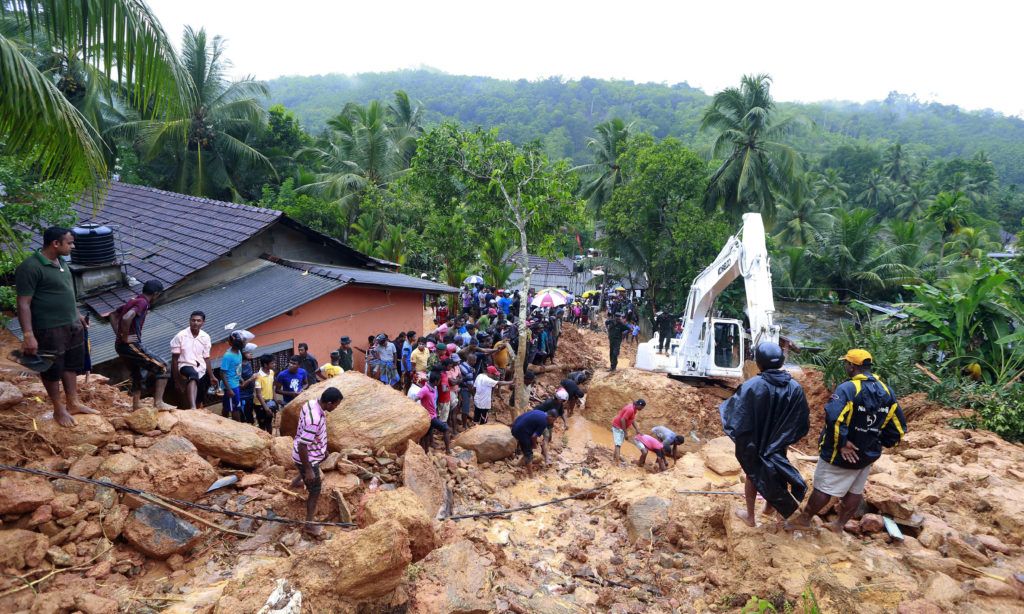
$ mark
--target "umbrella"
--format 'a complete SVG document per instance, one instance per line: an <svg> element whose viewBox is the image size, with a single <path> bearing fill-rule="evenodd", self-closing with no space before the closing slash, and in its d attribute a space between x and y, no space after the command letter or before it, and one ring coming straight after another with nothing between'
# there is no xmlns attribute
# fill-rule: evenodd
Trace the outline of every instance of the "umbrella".
<svg viewBox="0 0 1024 614"><path fill-rule="evenodd" d="M531 305L538 307L555 307L567 304L567 297L565 293L559 290L551 288L547 288L538 292L531 302Z"/></svg>
<svg viewBox="0 0 1024 614"><path fill-rule="evenodd" d="M483 284L484 282L483 278L477 275L471 275L463 280L463 284L472 285Z"/></svg>
<svg viewBox="0 0 1024 614"><path fill-rule="evenodd" d="M598 295L600 291L596 290L588 290L582 294L582 298L588 298L591 296Z"/></svg>
<svg viewBox="0 0 1024 614"><path fill-rule="evenodd" d="M625 288L621 286L618 286L614 288L614 291L619 292L623 292L627 290Z"/></svg>

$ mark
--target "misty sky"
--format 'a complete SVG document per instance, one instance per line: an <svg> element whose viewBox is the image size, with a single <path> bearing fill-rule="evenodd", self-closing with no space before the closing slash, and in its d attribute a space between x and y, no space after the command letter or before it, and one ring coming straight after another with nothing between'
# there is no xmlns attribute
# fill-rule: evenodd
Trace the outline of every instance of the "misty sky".
<svg viewBox="0 0 1024 614"><path fill-rule="evenodd" d="M711 94L725 87L737 85L743 73L767 72L774 78L773 95L782 101L855 100L883 99L891 90L970 109L991 108L1007 114L1024 116L1024 83L1016 76L1020 69L1020 27L1024 13L1024 3L1017 0L932 1L902 0L843 2L837 0L697 2L691 0L622 2L547 0L429 2L398 0L378 4L312 0L275 1L255 0L149 0L150 6L176 43L185 24L228 38L227 56L234 62L234 74L269 79L282 75L350 74L429 66L454 74L491 76L506 79L586 76L669 83L686 82Z"/></svg>

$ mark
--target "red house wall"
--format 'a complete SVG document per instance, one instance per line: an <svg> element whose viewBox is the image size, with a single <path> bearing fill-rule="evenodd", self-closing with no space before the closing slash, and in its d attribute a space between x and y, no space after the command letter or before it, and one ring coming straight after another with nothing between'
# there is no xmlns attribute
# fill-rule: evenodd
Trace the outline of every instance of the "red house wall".
<svg viewBox="0 0 1024 614"><path fill-rule="evenodd" d="M399 332L413 330L421 335L423 302L422 293L402 290L383 290L352 286L346 286L254 327L239 321L238 326L255 334L253 342L262 347L293 339L293 350L302 342L308 343L310 353L323 365L329 362L331 351L338 349L340 336L345 335L351 336L354 347L367 348L367 336L384 332L392 341ZM227 341L214 345L210 354L214 357L221 357L228 347ZM354 350L354 368L362 372L364 365L364 354Z"/></svg>

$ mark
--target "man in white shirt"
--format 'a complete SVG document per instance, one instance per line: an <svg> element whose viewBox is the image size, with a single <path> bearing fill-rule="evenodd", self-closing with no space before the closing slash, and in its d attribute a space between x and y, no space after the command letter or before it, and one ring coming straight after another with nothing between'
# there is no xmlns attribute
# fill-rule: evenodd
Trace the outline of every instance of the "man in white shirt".
<svg viewBox="0 0 1024 614"><path fill-rule="evenodd" d="M489 410L492 406L492 392L494 387L501 386L510 386L514 384L514 380L500 381L496 379L499 375L498 369L495 366L491 365L487 367L486 374L482 373L477 376L474 383L475 390L474 401L475 408L474 417L474 421L479 424L486 424Z"/></svg>
<svg viewBox="0 0 1024 614"><path fill-rule="evenodd" d="M205 314L201 311L195 311L190 316L189 327L181 331L171 340L172 362L171 370L178 393L185 392L191 409L201 408L209 385L208 375L213 372L210 365L211 337L201 329L205 323Z"/></svg>

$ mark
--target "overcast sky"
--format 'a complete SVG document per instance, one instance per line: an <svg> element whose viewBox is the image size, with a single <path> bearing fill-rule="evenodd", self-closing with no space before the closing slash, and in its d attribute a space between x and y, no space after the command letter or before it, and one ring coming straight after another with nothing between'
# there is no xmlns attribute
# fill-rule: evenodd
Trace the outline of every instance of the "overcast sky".
<svg viewBox="0 0 1024 614"><path fill-rule="evenodd" d="M854 100L884 99L891 90L970 109L991 109L1024 117L1024 82L1019 77L1023 3L1019 0L930 1L905 0L817 1L775 0L717 2L705 0L619 1L520 0L347 2L313 0L148 0L173 41L179 42L185 24L228 38L227 56L234 62L234 73L268 80L281 75L350 74L430 66L453 74L490 76L505 79L588 76L673 84L684 81L709 93L737 84L744 73L768 72L774 79L773 96L782 101Z"/></svg>

